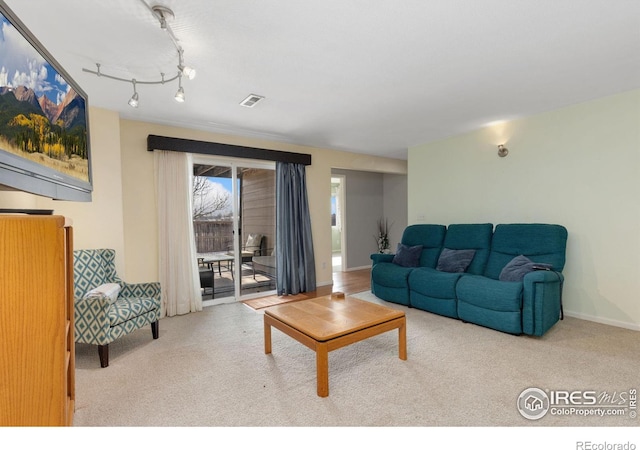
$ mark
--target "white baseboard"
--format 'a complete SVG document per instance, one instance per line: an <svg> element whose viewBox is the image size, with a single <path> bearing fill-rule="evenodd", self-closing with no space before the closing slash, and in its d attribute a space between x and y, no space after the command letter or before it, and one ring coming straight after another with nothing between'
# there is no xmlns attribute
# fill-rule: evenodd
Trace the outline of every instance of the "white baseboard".
<svg viewBox="0 0 640 450"><path fill-rule="evenodd" d="M315 283L317 287L333 285L333 281L331 280L331 281Z"/></svg>
<svg viewBox="0 0 640 450"><path fill-rule="evenodd" d="M595 322L618 327L623 328L630 329L636 331L640 331L640 325L632 323L598 317L585 314L568 311L564 311L565 316L573 317L579 319Z"/></svg>

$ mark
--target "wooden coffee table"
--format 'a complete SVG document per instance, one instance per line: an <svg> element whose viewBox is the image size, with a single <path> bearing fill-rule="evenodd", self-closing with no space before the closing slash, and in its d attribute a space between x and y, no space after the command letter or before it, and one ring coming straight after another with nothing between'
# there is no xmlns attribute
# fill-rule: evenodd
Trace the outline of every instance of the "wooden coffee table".
<svg viewBox="0 0 640 450"><path fill-rule="evenodd" d="M317 378L317 395L326 398L329 394L328 361L328 352L385 332L398 329L399 339L399 359L407 360L406 341L406 320L404 312L348 296L340 298L335 295L279 305L265 309L264 320L265 354L271 354L271 330L272 326L293 338L316 352Z"/></svg>

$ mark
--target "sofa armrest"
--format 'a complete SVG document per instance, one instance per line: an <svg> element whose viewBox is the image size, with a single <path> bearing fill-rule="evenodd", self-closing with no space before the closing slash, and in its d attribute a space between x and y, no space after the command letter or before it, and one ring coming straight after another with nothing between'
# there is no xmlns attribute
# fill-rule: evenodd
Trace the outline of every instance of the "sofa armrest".
<svg viewBox="0 0 640 450"><path fill-rule="evenodd" d="M153 298L159 307L161 303L161 286L159 282L135 283L124 283L123 281L119 297L126 297L131 298L140 297Z"/></svg>
<svg viewBox="0 0 640 450"><path fill-rule="evenodd" d="M369 255L373 262L373 265L375 265L382 262L392 262L395 255L393 254L389 254L376 253Z"/></svg>
<svg viewBox="0 0 640 450"><path fill-rule="evenodd" d="M522 321L523 333L530 335L541 336L558 321L562 313L562 292L564 277L561 272L542 270L527 273L523 280L523 292Z"/></svg>
<svg viewBox="0 0 640 450"><path fill-rule="evenodd" d="M106 345L111 341L110 336L110 323L108 313L111 306L110 299L106 296L90 296L92 297L74 298L74 319L75 341L80 343L100 345Z"/></svg>

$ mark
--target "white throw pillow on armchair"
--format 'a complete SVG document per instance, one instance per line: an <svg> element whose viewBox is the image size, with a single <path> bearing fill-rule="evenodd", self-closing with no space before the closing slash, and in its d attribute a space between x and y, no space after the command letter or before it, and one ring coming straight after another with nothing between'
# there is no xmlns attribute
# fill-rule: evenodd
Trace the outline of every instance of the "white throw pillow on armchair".
<svg viewBox="0 0 640 450"><path fill-rule="evenodd" d="M99 297L103 296L108 298L109 303L112 304L116 302L121 288L120 284L112 283L107 283L99 286L93 289L86 293L85 298L90 297Z"/></svg>

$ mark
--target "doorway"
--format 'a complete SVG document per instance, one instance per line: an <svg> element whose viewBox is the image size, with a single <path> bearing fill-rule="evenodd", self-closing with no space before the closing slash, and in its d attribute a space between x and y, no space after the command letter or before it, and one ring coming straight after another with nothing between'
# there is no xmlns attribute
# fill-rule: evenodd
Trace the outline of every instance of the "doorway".
<svg viewBox="0 0 640 450"><path fill-rule="evenodd" d="M275 248L275 164L258 161L239 160L197 156L193 162L193 178L192 205L195 242L203 303L206 306L242 300L275 292L275 257L271 258Z"/></svg>
<svg viewBox="0 0 640 450"><path fill-rule="evenodd" d="M346 266L345 238L346 234L345 226L346 222L345 217L345 175L333 175L331 178L331 225L332 265L332 272L342 272Z"/></svg>

